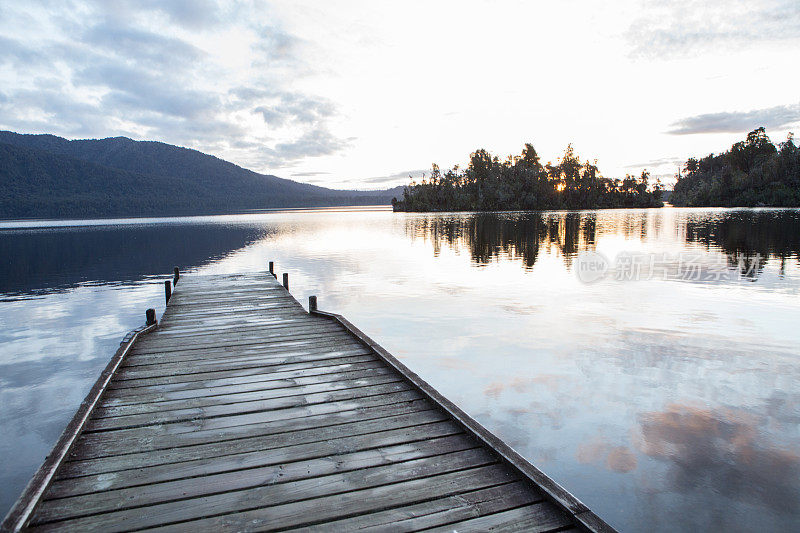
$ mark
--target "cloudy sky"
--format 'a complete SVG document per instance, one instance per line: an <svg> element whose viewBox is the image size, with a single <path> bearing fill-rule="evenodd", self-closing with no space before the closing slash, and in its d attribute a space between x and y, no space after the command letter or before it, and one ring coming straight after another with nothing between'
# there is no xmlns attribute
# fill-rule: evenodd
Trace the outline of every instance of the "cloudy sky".
<svg viewBox="0 0 800 533"><path fill-rule="evenodd" d="M114 2L1 0L0 9L0 128L26 133L51 133L71 138L125 136L192 147L261 172L339 188L375 188L405 183L435 162L445 167L464 163L470 152L482 146L505 157L531 141L545 160L556 160L570 142L584 159L596 159L604 175L615 176L648 168L655 175L672 176L681 160L723 150L761 124L777 142L789 132L800 128L800 4L797 0L636 1L598 2L589 0L468 2L464 1L268 1L216 2L212 0L118 0Z"/></svg>

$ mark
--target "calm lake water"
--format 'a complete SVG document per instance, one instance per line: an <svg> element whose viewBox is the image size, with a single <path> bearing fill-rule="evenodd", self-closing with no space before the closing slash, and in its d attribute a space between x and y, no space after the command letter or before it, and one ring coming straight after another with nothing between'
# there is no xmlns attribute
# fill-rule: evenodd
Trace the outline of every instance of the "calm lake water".
<svg viewBox="0 0 800 533"><path fill-rule="evenodd" d="M381 208L302 211L229 216L100 221L0 223L0 458L0 511L5 514L43 459L127 331L142 324L147 306L163 311L163 282L176 264L191 274L266 270L269 261L290 274L292 293L301 301L318 294L321 309L341 313L619 529L626 531L760 531L797 530L800 515L800 210L665 209L493 214L396 214Z"/></svg>

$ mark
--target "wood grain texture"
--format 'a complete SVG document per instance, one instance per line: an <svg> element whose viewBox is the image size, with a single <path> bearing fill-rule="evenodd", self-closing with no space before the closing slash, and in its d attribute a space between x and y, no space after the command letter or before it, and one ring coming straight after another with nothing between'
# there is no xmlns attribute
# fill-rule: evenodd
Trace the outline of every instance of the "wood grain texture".
<svg viewBox="0 0 800 533"><path fill-rule="evenodd" d="M583 507L572 513L515 464L511 464L489 441L454 414L453 408L416 383L410 371L393 363L372 340L322 312L309 315L270 273L180 276L158 328L138 339L119 360L70 447L43 487L26 523L31 530L120 531L152 528L173 531L301 530L306 531L419 531L565 531L571 528L596 531L614 531Z"/></svg>

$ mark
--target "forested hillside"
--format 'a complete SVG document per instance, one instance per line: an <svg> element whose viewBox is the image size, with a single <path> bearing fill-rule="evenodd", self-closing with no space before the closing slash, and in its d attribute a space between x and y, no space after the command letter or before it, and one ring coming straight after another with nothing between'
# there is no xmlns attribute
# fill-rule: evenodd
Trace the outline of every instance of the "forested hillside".
<svg viewBox="0 0 800 533"><path fill-rule="evenodd" d="M699 159L690 158L686 164L686 174L677 180L670 201L674 206L777 206L781 207L800 206L800 149L795 145L791 133L786 141L775 146L766 134L765 129L761 127L749 133L744 141L737 142L727 151L717 155L711 154Z"/></svg>
<svg viewBox="0 0 800 533"><path fill-rule="evenodd" d="M0 218L117 216L231 213L244 210L284 207L387 204L399 191L346 191L329 189L253 172L223 160L197 151L157 142L141 142L122 137L94 140L69 140L51 135L22 135L11 132L0 132Z"/></svg>

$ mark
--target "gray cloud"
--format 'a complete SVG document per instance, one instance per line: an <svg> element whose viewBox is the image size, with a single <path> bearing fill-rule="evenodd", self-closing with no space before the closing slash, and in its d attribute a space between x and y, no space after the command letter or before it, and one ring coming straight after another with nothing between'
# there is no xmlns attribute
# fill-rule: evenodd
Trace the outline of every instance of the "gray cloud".
<svg viewBox="0 0 800 533"><path fill-rule="evenodd" d="M210 27L219 22L223 19L223 11L215 0L172 0L165 2L161 0L117 0L113 2L108 2L104 0L91 0L94 11L110 21L126 21L137 18L152 17L166 20L178 26L189 29L196 30Z"/></svg>
<svg viewBox="0 0 800 533"><path fill-rule="evenodd" d="M705 133L740 133L750 131L760 126L767 128L779 128L800 122L800 104L785 105L742 112L723 112L703 114L684 118L679 120L672 124L672 129L667 132L676 135L681 135Z"/></svg>
<svg viewBox="0 0 800 533"><path fill-rule="evenodd" d="M275 66L280 63L286 64L287 63L298 65L302 63L298 59L297 54L299 46L304 42L301 39L270 26L261 26L256 29L258 34L262 36L262 40L257 43L254 47L255 55L254 66L259 67Z"/></svg>
<svg viewBox="0 0 800 533"><path fill-rule="evenodd" d="M123 0L119 2L87 2L46 6L38 11L18 6L4 7L5 24L0 19L0 64L9 65L14 76L5 84L0 102L0 128L36 133L51 133L68 136L99 137L122 135L196 147L209 151L234 149L242 152L242 162L261 164L260 170L296 163L299 159L333 154L348 147L351 141L332 135L327 124L338 112L330 100L295 90L292 81L308 71L298 52L302 41L271 24L252 20L250 10L240 10L241 4L225 4L222 8L210 0L165 2ZM248 53L251 64L256 65L249 79L227 83L229 68L184 38L188 29L195 35L234 28L257 36ZM266 126L261 132L249 130L244 115L261 115ZM36 35L37 28L48 25L56 28L45 35ZM20 31L29 31L35 38L22 37Z"/></svg>
<svg viewBox="0 0 800 533"><path fill-rule="evenodd" d="M102 99L102 104L109 109L123 109L136 112L155 112L185 118L202 118L209 112L219 108L220 102L219 96L207 91L200 91L174 84L173 76L152 74L141 69L109 61L105 64L90 66L75 73L74 79L82 85L92 85L111 89Z"/></svg>
<svg viewBox="0 0 800 533"><path fill-rule="evenodd" d="M684 161L683 159L675 157L666 157L639 163L625 165L623 168L656 168L664 166L673 166L681 165Z"/></svg>
<svg viewBox="0 0 800 533"><path fill-rule="evenodd" d="M375 184L396 184L400 183L404 184L409 182L412 177L417 179L430 172L430 169L417 169L415 170L409 170L396 173L390 175L373 177L362 180L366 183Z"/></svg>
<svg viewBox="0 0 800 533"><path fill-rule="evenodd" d="M196 61L202 61L206 54L196 47L178 38L164 36L151 32L112 23L92 27L83 34L82 42L95 48L99 47L106 50L135 50L135 64L141 68L146 67L163 72L166 69L178 69L183 70L187 64Z"/></svg>
<svg viewBox="0 0 800 533"><path fill-rule="evenodd" d="M0 48L3 52L0 56L0 64L6 63L18 67L23 67L34 64L39 64L44 58L41 53L18 41L0 35Z"/></svg>
<svg viewBox="0 0 800 533"><path fill-rule="evenodd" d="M329 175L332 173L328 172L300 172L298 173L292 173L291 176L294 177L312 177L325 175Z"/></svg>
<svg viewBox="0 0 800 533"><path fill-rule="evenodd" d="M311 157L329 155L337 152L349 146L354 139L341 139L333 135L325 127L318 127L305 133L293 141L277 144L274 151L275 155L280 157L288 161L293 161L311 156Z"/></svg>
<svg viewBox="0 0 800 533"><path fill-rule="evenodd" d="M683 56L705 51L713 47L715 50L747 47L759 42L785 42L800 39L800 4L795 0L766 0L758 3L745 0L720 0L712 3L701 0L680 0L666 3L654 0L646 3L645 16L633 22L626 35L630 47L630 56L637 58L651 58Z"/></svg>
<svg viewBox="0 0 800 533"><path fill-rule="evenodd" d="M271 98L272 102L267 105L260 105L252 110L261 115L266 124L278 127L295 123L306 124L316 124L335 114L335 107L331 102L321 98L310 98L306 96L289 93L282 93Z"/></svg>

